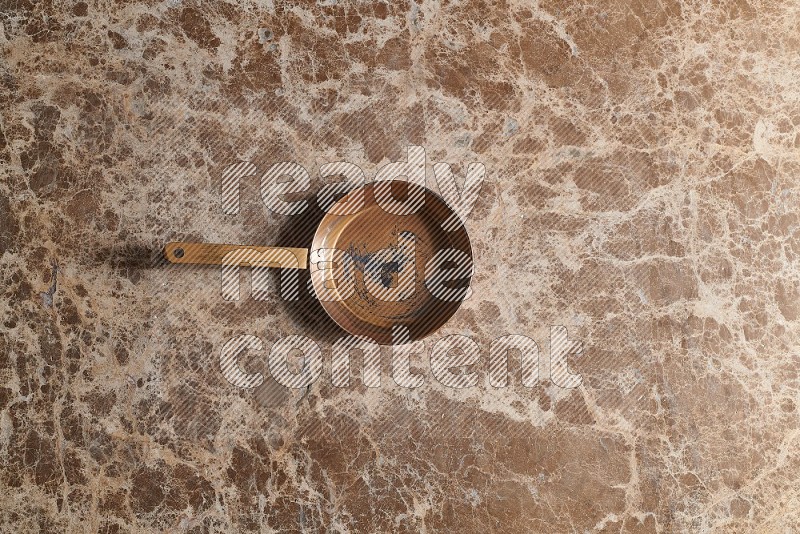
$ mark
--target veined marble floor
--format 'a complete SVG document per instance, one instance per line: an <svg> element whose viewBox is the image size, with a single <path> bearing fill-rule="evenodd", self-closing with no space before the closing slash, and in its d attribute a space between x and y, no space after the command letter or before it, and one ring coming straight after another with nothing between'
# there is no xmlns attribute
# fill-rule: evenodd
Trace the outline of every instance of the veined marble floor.
<svg viewBox="0 0 800 534"><path fill-rule="evenodd" d="M0 528L4 532L653 532L800 532L800 4L792 1L404 1L45 1L3 1L0 14ZM361 357L353 358L349 386L338 388L331 373L333 345L341 335L307 290L295 302L280 298L275 270L249 284L244 273L238 302L223 298L219 267L168 266L159 254L164 244L175 240L308 247L319 217L318 193L337 178L324 172L327 163L348 161L370 181L385 164L405 160L410 146L424 148L427 185L438 192L445 162L460 189L471 163L486 168L478 199L465 218L475 257L471 296L448 323L411 356L412 371L424 379L420 388L405 388L392 379L391 348L382 349L379 387L364 385ZM271 378L266 360L273 345L289 336L305 336L321 350L323 374L308 387L288 389ZM269 210L260 196L260 175L280 161L308 171L309 186L283 200L308 202L306 211L290 216ZM476 385L452 389L431 372L435 344L453 334L478 346L478 360L460 369ZM507 388L489 383L491 345L506 334L530 338L529 351L511 351ZM243 389L228 381L219 361L229 339L253 342L240 358L243 371L264 378L256 388ZM234 199L225 179L239 162L249 162ZM538 378L520 362L534 355L538 346ZM567 347L557 376L552 354ZM299 373L302 360L291 353L289 369Z"/></svg>

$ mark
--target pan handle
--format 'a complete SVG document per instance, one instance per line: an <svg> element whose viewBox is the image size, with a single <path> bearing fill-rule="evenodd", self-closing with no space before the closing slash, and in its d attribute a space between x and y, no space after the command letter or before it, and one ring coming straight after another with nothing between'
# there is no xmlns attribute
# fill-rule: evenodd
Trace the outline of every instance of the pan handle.
<svg viewBox="0 0 800 534"><path fill-rule="evenodd" d="M308 269L308 250L300 248L270 247L242 245L203 243L177 242L170 242L164 246L164 256L170 263L179 264L258 266L264 266L285 268Z"/></svg>

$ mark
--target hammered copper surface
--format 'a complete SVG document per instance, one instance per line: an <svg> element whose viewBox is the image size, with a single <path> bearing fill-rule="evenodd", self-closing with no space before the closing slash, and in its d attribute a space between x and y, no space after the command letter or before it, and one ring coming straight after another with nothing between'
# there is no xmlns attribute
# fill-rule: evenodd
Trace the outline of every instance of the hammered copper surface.
<svg viewBox="0 0 800 534"><path fill-rule="evenodd" d="M313 240L312 250L333 249L343 251L357 258L353 270L356 291L348 298L339 298L322 301L322 305L335 322L351 334L368 338L382 344L391 344L393 339L392 329L398 327L408 328L408 342L424 338L442 327L460 307L461 300L440 299L433 295L426 284L426 267L436 252L454 249L462 252L472 261L472 251L465 228L461 223L446 232L444 225L454 213L441 198L430 190L406 183L395 184L397 201L414 197L413 189L421 191L422 206L409 214L393 214L384 209L375 201L375 182L342 198L322 220ZM415 256L401 259L412 264L415 272L413 296L400 300L384 298L370 294L364 283L365 277L394 275L393 283L397 285L397 273L369 272L370 257L379 251L397 246L399 235L405 232L413 234ZM335 215L336 206L348 205L356 194L363 199L364 207L351 214ZM470 279L464 279L457 287L464 287ZM387 263L377 262L376 268L386 267Z"/></svg>

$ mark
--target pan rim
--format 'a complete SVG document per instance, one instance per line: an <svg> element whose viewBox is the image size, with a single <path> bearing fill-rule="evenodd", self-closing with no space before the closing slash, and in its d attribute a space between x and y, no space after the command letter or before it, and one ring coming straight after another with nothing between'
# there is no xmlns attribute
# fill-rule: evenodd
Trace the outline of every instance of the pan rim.
<svg viewBox="0 0 800 534"><path fill-rule="evenodd" d="M369 325L376 331L377 336L355 331L347 323L347 318L357 324L366 322L347 305L343 304L344 300L327 300L320 298L320 289L312 276L313 290L326 314L347 334L375 342L379 345L394 345L393 334L386 335L385 328L377 325ZM424 196L429 196L445 210L446 217L434 222L440 224L450 216L457 216L458 223L453 230L443 232L452 245L452 232L462 232L462 242L458 249L466 253L473 267L467 287L471 287L474 274L474 249L466 227L466 221L436 192L426 186L411 182L399 182L407 184L407 188L419 188ZM381 182L398 182L398 180L388 180L386 181L371 181L350 191L331 206L320 221L315 232L309 254L324 247L320 246L327 236L333 221L341 217L354 217L373 206L364 206L355 213L344 215L330 213L350 200L352 195L364 192L366 201L367 193L374 195L374 187ZM444 327L461 307L467 298L463 298L449 303L453 306L447 310L447 316L421 335L403 341L408 343L428 337ZM338 317L337 310L345 316ZM427 306L428 299L420 308ZM393 323L389 330L395 329Z"/></svg>

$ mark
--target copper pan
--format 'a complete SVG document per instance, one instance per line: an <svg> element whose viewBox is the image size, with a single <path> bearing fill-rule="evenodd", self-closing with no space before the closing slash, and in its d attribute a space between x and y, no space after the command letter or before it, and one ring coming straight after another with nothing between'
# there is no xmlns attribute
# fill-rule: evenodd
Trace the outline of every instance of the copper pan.
<svg viewBox="0 0 800 534"><path fill-rule="evenodd" d="M306 269L311 262L332 259L317 251L339 251L333 264L339 268L337 277L312 270L312 282L315 293L326 313L347 333L372 339L381 344L399 343L392 333L406 332L405 342L421 339L439 329L453 316L468 293L469 277L472 273L472 251L468 235L462 223L442 198L428 189L412 183L395 182L390 185L393 199L400 202L412 197L425 200L414 213L390 213L375 200L376 181L351 192L336 202L323 217L314 235L310 249L181 242L169 242L163 250L168 261L177 264L260 266ZM439 260L446 255L439 251L458 250L459 262L438 262L449 270L459 263L461 275L443 283L437 291L431 284L431 261L438 252ZM443 297L443 288L453 288ZM386 188L377 192L385 197ZM258 262L251 259L258 256Z"/></svg>

